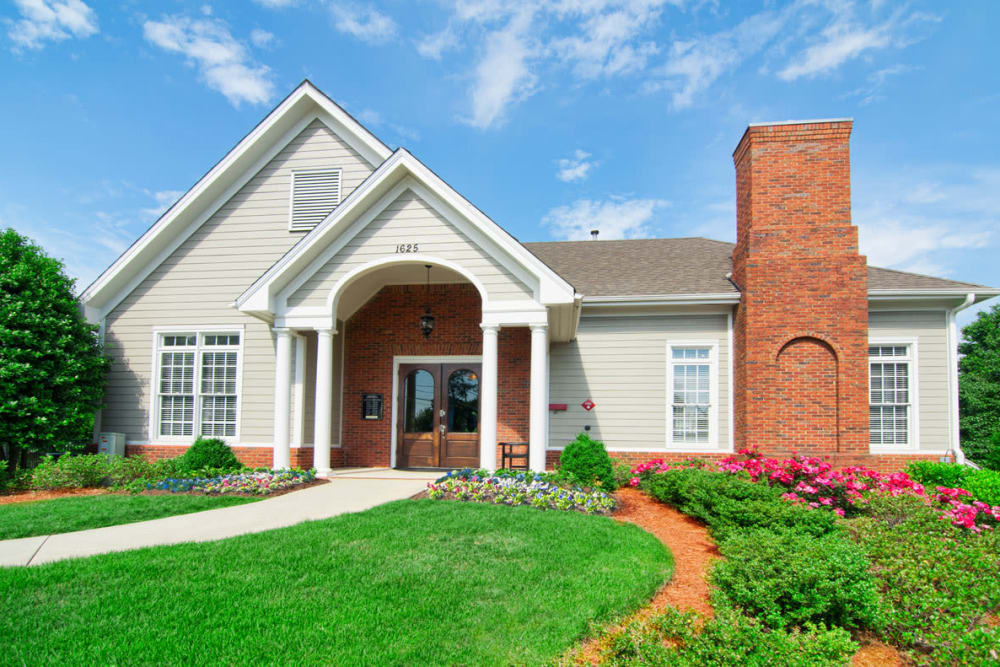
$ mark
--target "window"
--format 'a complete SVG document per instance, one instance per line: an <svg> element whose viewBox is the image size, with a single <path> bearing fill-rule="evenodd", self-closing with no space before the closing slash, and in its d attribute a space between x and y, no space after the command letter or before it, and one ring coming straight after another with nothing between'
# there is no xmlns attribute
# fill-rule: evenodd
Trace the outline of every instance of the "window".
<svg viewBox="0 0 1000 667"><path fill-rule="evenodd" d="M308 231L312 229L324 219L339 205L341 196L341 169L319 169L315 170L292 170L291 178L290 231Z"/></svg>
<svg viewBox="0 0 1000 667"><path fill-rule="evenodd" d="M715 351L713 346L692 346L669 346L669 363L671 394L670 441L674 444L685 444L708 445L715 440L715 405L717 392L715 366Z"/></svg>
<svg viewBox="0 0 1000 667"><path fill-rule="evenodd" d="M188 439L198 435L213 437L235 437L237 428L238 398L238 385L241 333L166 333L157 335L157 353L158 373L156 403L156 434L160 437Z"/></svg>
<svg viewBox="0 0 1000 667"><path fill-rule="evenodd" d="M869 346L870 383L870 414L869 419L870 443L875 446L905 446L911 443L911 422L912 408L911 369L912 357L910 344L879 344Z"/></svg>

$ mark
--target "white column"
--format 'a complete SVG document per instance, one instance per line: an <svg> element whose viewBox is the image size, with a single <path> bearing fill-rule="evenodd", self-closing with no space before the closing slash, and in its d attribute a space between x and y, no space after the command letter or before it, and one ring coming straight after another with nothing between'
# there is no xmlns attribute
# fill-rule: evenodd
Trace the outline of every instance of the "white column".
<svg viewBox="0 0 1000 667"><path fill-rule="evenodd" d="M482 369L480 396L481 405L480 460L480 467L490 470L496 469L498 378L498 337L499 327L494 325L481 325L483 333Z"/></svg>
<svg viewBox="0 0 1000 667"><path fill-rule="evenodd" d="M273 469L286 469L290 467L291 388L292 354L293 337L290 330L286 328L275 328L276 342L274 416L274 438Z"/></svg>
<svg viewBox="0 0 1000 667"><path fill-rule="evenodd" d="M335 332L331 329L317 329L316 375L314 420L315 424L314 437L314 467L319 475L330 473L330 458L332 411L333 373L333 336Z"/></svg>
<svg viewBox="0 0 1000 667"><path fill-rule="evenodd" d="M549 349L547 325L531 325L530 392L529 450L529 466L532 471L544 473L546 462L546 453L548 437L548 353Z"/></svg>

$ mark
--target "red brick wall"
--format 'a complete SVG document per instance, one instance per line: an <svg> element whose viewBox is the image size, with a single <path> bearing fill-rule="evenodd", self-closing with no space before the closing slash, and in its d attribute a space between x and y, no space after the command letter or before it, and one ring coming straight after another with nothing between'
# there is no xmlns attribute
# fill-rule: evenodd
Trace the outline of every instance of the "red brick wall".
<svg viewBox="0 0 1000 667"><path fill-rule="evenodd" d="M391 430L394 421L392 411L393 356L441 356L478 355L482 354L481 300L475 288L469 284L431 285L431 308L437 325L428 339L419 330L418 323L425 306L425 285L391 286L384 288L344 324L344 385L342 446L345 466L388 466L390 462ZM527 328L501 329L498 345L498 442L527 440L529 411L528 402L530 363L530 334ZM384 403L383 420L367 421L360 418L360 399L364 393L382 393Z"/></svg>
<svg viewBox="0 0 1000 667"><path fill-rule="evenodd" d="M868 456L867 288L865 258L858 253L857 228L851 225L849 151L850 121L839 122L749 127L734 154L737 180L737 243L733 259L733 279L742 291L735 319L735 436L737 447L755 446L768 455L788 455L792 450L830 456Z"/></svg>
<svg viewBox="0 0 1000 667"><path fill-rule="evenodd" d="M184 454L188 447L181 445L126 445L126 456L142 456L150 461L177 457ZM231 447L239 462L251 467L271 467L273 463L273 449L269 447ZM313 467L313 448L292 448L290 451L292 467L307 469ZM333 456L335 462L339 457L338 449L333 449Z"/></svg>

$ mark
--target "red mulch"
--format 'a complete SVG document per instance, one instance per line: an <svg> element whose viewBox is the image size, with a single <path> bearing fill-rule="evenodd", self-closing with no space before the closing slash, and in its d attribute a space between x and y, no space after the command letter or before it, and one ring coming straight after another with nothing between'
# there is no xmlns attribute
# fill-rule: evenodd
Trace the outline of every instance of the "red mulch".
<svg viewBox="0 0 1000 667"><path fill-rule="evenodd" d="M674 571L671 580L656 593L651 601L617 627L636 620L647 618L669 606L682 610L694 611L709 619L714 614L710 603L707 577L712 561L719 557L719 553L706 528L695 520L635 489L624 488L615 493L620 505L613 516L616 520L634 523L655 536L669 548L674 558ZM586 641L574 650L572 660L577 664L596 664L604 646L615 629L601 638L594 638Z"/></svg>
<svg viewBox="0 0 1000 667"><path fill-rule="evenodd" d="M5 495L0 495L0 505L7 504L45 500L63 497L95 495L107 493L107 489L93 488L83 488L79 489L32 490Z"/></svg>

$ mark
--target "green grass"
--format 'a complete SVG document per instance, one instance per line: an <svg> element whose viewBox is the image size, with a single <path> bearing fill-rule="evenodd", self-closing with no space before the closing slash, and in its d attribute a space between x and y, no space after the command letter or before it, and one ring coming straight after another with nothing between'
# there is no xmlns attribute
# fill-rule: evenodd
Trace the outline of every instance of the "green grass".
<svg viewBox="0 0 1000 667"><path fill-rule="evenodd" d="M73 497L0 505L0 540L51 534L130 523L246 503L261 499L254 497L190 495L129 495L109 494L103 495Z"/></svg>
<svg viewBox="0 0 1000 667"><path fill-rule="evenodd" d="M672 572L672 557L656 538L636 527L607 518L528 508L424 500L394 502L364 512L216 542L160 547L22 569L0 569L0 636L6 637L4 661L19 664L228 663L421 664L533 664L556 656L592 627L634 609L650 597Z"/></svg>

